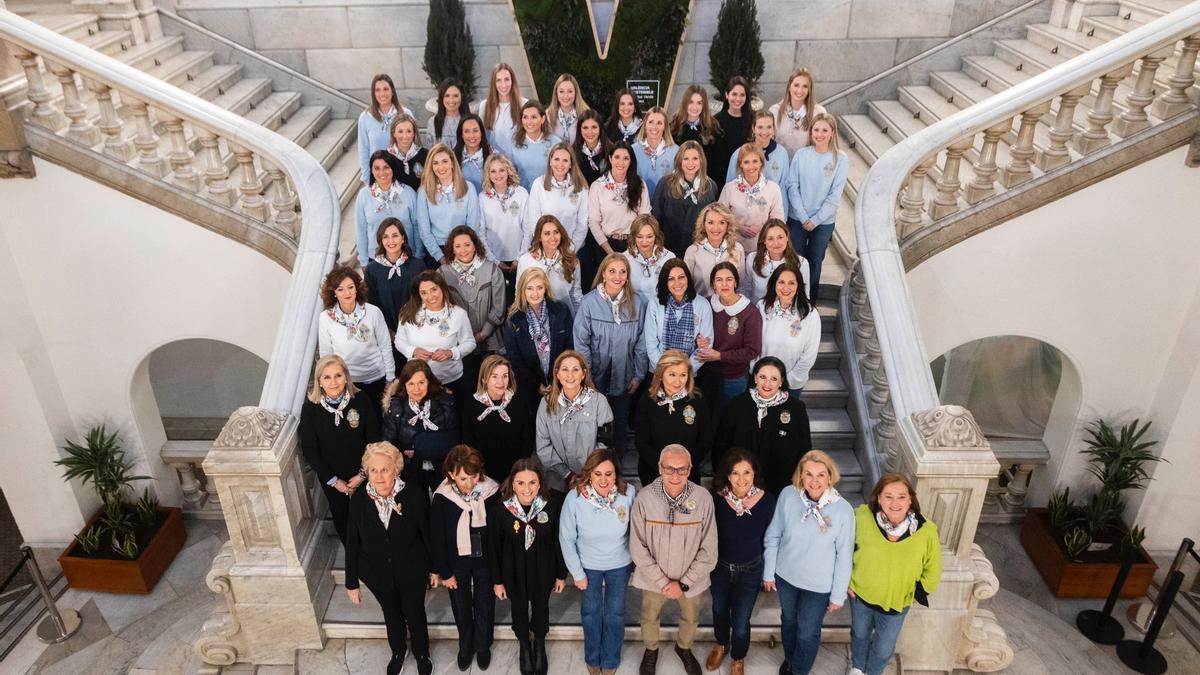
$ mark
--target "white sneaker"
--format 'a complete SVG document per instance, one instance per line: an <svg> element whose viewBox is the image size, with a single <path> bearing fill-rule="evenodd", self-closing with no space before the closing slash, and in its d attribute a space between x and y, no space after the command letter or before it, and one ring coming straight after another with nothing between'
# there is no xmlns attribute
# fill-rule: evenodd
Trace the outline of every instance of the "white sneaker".
<svg viewBox="0 0 1200 675"><path fill-rule="evenodd" d="M852 666L850 666L847 671L847 675L866 675L864 671Z"/></svg>

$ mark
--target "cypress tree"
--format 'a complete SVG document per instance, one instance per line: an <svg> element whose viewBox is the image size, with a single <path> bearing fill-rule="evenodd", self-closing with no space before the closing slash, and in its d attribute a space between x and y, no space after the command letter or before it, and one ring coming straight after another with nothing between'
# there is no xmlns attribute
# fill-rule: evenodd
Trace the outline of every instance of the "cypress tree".
<svg viewBox="0 0 1200 675"><path fill-rule="evenodd" d="M432 82L436 84L447 78L452 78L464 84L466 97L471 98L474 92L476 80L474 72L475 52L471 32L466 20L464 7L461 0L430 0L430 10L427 22L427 39L422 67Z"/></svg>
<svg viewBox="0 0 1200 675"><path fill-rule="evenodd" d="M724 0L719 11L717 29L709 50L710 82L717 92L717 98L721 99L731 77L738 75L746 77L753 86L764 72L765 64L761 51L760 29L754 0Z"/></svg>

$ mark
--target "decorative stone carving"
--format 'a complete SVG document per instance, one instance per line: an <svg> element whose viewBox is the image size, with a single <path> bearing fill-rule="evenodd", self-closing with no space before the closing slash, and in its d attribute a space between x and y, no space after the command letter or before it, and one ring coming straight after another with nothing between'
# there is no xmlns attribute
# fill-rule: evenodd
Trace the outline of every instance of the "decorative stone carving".
<svg viewBox="0 0 1200 675"><path fill-rule="evenodd" d="M269 410L251 406L244 406L235 411L223 428L214 444L215 447L239 449L268 449L272 447L289 416L287 412Z"/></svg>
<svg viewBox="0 0 1200 675"><path fill-rule="evenodd" d="M973 416L965 407L954 405L945 405L917 412L912 414L912 419L927 448L988 448L990 445Z"/></svg>
<svg viewBox="0 0 1200 675"><path fill-rule="evenodd" d="M966 640L963 645L962 660L967 668L975 672L996 672L1008 667L1013 662L1014 652L1008 643L1005 631L998 623L994 614L987 610L977 609L965 631Z"/></svg>
<svg viewBox="0 0 1200 675"><path fill-rule="evenodd" d="M27 149L0 150L0 179L15 178L32 178L36 175L31 154Z"/></svg>
<svg viewBox="0 0 1200 675"><path fill-rule="evenodd" d="M1000 586L999 581L993 570L993 565L982 549L978 544L972 544L970 552L970 565L975 578L972 593L976 600L983 600L993 597L998 591Z"/></svg>
<svg viewBox="0 0 1200 675"><path fill-rule="evenodd" d="M231 543L226 542L222 548L214 558L212 567L206 576L206 585L214 592L222 595L225 601L225 607L214 611L212 617L203 624L201 635L193 644L193 650L205 664L217 667L200 670L200 672L218 673L221 667L233 665L237 660L239 648L234 639L240 631L240 625L236 618L236 608L229 574L235 560Z"/></svg>

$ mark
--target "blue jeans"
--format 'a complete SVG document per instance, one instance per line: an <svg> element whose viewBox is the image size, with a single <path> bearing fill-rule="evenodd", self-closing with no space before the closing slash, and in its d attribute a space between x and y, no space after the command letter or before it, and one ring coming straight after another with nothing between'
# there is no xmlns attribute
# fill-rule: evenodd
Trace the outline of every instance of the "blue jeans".
<svg viewBox="0 0 1200 675"><path fill-rule="evenodd" d="M763 561L760 556L756 561L732 565L719 560L710 575L712 600L714 636L717 643L729 648L732 660L742 660L747 656L751 630L750 619L762 582Z"/></svg>
<svg viewBox="0 0 1200 675"><path fill-rule="evenodd" d="M785 659L790 665L792 675L806 675L812 668L820 646L821 628L823 620L828 608L830 592L820 593L805 590L792 585L776 574L776 582L781 608L781 634L784 650Z"/></svg>
<svg viewBox="0 0 1200 675"><path fill-rule="evenodd" d="M869 607L855 596L849 600L852 616L851 639L852 665L870 675L881 675L892 658L898 637L909 609L906 608L898 614L886 614Z"/></svg>
<svg viewBox="0 0 1200 675"><path fill-rule="evenodd" d="M610 570L584 570L589 584L581 595L581 619L584 635L585 664L589 666L615 670L619 667L625 626L625 592L632 570L632 565Z"/></svg>
<svg viewBox="0 0 1200 675"><path fill-rule="evenodd" d="M723 379L721 382L721 387L717 403L722 404L745 392L748 388L748 377L742 377Z"/></svg>
<svg viewBox="0 0 1200 675"><path fill-rule="evenodd" d="M822 264L835 227L835 223L820 224L811 231L805 230L800 222L789 218L788 223L793 245L797 253L808 261L810 269L809 298L815 304L819 287Z"/></svg>

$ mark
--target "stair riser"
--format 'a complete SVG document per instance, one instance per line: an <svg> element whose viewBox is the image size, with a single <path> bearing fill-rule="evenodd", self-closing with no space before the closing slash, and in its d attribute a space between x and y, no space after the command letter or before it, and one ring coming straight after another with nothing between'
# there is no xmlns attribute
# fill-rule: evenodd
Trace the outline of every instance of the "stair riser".
<svg viewBox="0 0 1200 675"><path fill-rule="evenodd" d="M386 629L382 622L375 624L323 622L322 629L328 639L386 639ZM556 625L552 624L546 637L547 641L583 641L582 626ZM458 640L458 630L453 624L428 624L428 631L430 640ZM848 627L822 628L821 643L826 644L849 644L850 636ZM751 635L751 641L757 643L779 643L778 627L754 626ZM494 640L506 640L515 639L509 624L495 623ZM678 632L676 627L663 624L660 629L660 640L668 642L673 641ZM708 642L714 640L712 628L701 625L696 632L695 638L699 641ZM641 640L640 627L630 626L625 629L625 641L636 643Z"/></svg>
<svg viewBox="0 0 1200 675"><path fill-rule="evenodd" d="M206 100L211 101L215 99L241 79L241 75L240 70L235 70L219 78L198 87L192 87L185 85L185 88L195 95ZM204 77L202 72L199 77Z"/></svg>
<svg viewBox="0 0 1200 675"><path fill-rule="evenodd" d="M124 60L128 65L143 70L149 70L161 64L171 57L183 52L183 40L168 39L144 52Z"/></svg>

